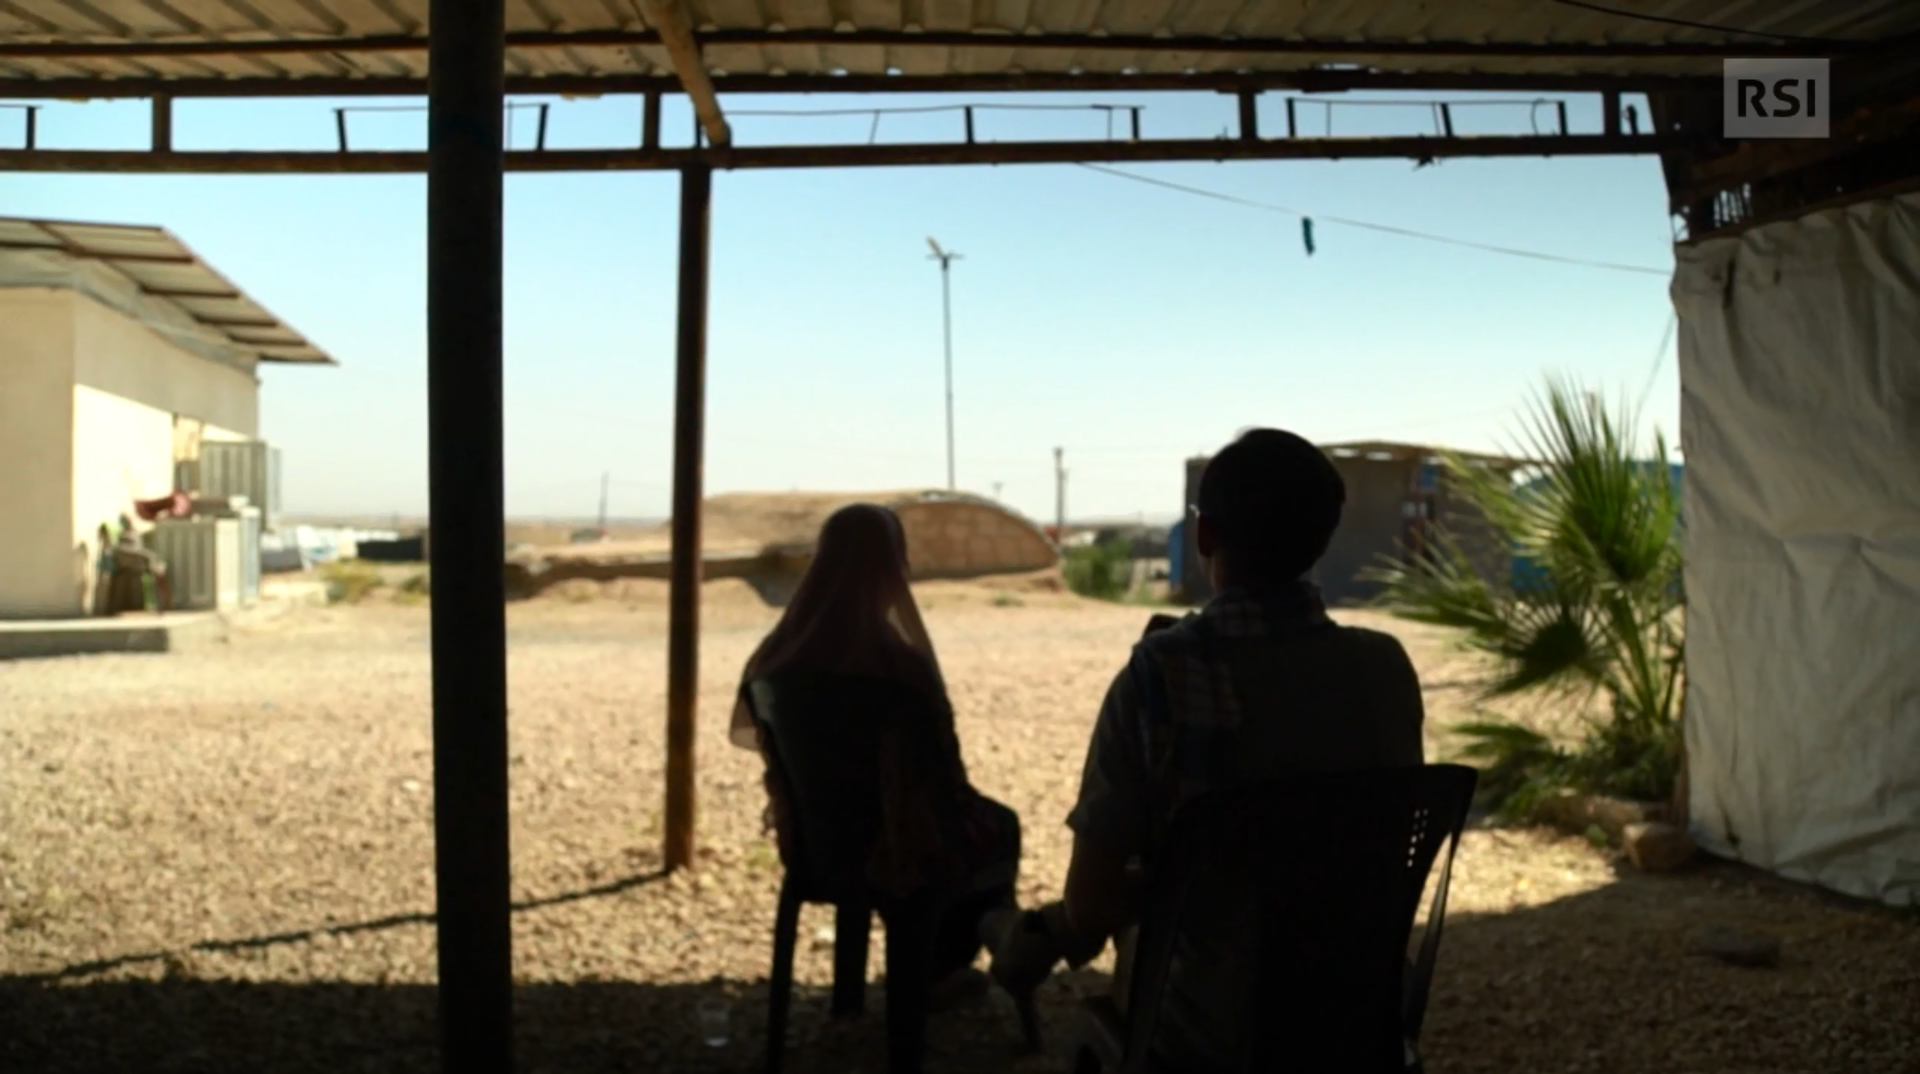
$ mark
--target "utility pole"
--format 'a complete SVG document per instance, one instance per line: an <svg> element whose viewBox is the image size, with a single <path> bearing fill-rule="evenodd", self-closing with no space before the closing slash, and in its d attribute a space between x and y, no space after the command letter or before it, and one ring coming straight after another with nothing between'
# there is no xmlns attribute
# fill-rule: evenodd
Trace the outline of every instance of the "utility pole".
<svg viewBox="0 0 1920 1074"><path fill-rule="evenodd" d="M599 509L598 527L601 537L607 536L608 514L608 499L610 476L608 472L603 472Z"/></svg>
<svg viewBox="0 0 1920 1074"><path fill-rule="evenodd" d="M952 338L950 287L950 263L962 256L958 253L945 250L931 237L927 237L933 260L939 261L942 277L944 345L945 363L945 390L948 488L950 492L957 490L955 465Z"/></svg>
<svg viewBox="0 0 1920 1074"><path fill-rule="evenodd" d="M1066 522L1066 482L1067 472L1063 464L1064 449L1060 447L1054 449L1056 472L1056 532L1060 540L1064 541Z"/></svg>

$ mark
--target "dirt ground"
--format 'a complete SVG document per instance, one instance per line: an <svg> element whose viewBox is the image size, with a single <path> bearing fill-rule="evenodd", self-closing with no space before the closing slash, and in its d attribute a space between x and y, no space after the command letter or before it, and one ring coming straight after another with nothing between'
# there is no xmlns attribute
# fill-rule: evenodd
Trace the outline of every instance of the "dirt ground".
<svg viewBox="0 0 1920 1074"><path fill-rule="evenodd" d="M112 656L0 664L0 1071L407 1071L432 1069L435 1052L428 617L423 607L373 601L365 606L304 609L237 630L228 642L161 656ZM665 651L663 586L638 582L563 591L511 610L511 752L518 1037L523 1071L748 1071L759 1063L778 859L760 829L759 760L726 744L724 723L741 662L774 615L740 582L710 585L704 615L699 753L700 869L662 879L659 869ZM1720 864L1669 877L1638 876L1586 842L1526 829L1477 829L1465 839L1425 1042L1432 1072L1920 1072L1920 918L1834 900ZM1146 609L1093 604L1031 585L925 587L921 593L950 681L974 780L1025 818L1024 901L1057 894L1068 853L1065 817L1098 700L1144 621ZM1018 1057L1004 1009L989 1000L939 1017L932 1030L934 1071L1064 1071L1078 996L1106 988L1104 961L1045 990L1046 1055ZM789 1070L841 1073L882 1069L880 1020L827 1021L827 910L804 915ZM1472 668L1439 634L1351 615L1402 635L1422 669L1435 728L1466 713ZM1696 931L1721 924L1770 935L1785 946L1777 969L1739 969L1691 953ZM711 1049L699 1041L695 1005L713 998L730 1002L731 1042Z"/></svg>

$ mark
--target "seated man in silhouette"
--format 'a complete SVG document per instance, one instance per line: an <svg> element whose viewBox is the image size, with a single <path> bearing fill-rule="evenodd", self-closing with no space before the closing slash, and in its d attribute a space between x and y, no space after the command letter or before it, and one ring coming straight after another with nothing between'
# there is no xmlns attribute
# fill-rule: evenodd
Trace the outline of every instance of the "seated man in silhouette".
<svg viewBox="0 0 1920 1074"><path fill-rule="evenodd" d="M1344 482L1325 454L1295 434L1261 428L1247 432L1212 458L1203 474L1194 508L1197 545L1217 595L1201 612L1177 621L1157 616L1105 697L1094 728L1077 803L1067 821L1076 836L1063 899L1016 918L1005 914L992 923L995 979L1017 996L1033 989L1060 960L1081 967L1115 938L1118 954L1114 998L1124 1007L1145 869L1178 806L1205 791L1300 774L1423 764L1423 707L1417 675L1403 647L1390 635L1333 623L1307 575L1329 546L1345 500ZM1204 1071L1235 1068L1251 1031L1245 1008L1256 966L1244 965L1245 907L1224 904L1199 916L1203 930L1183 930L1157 1032L1153 1069Z"/></svg>

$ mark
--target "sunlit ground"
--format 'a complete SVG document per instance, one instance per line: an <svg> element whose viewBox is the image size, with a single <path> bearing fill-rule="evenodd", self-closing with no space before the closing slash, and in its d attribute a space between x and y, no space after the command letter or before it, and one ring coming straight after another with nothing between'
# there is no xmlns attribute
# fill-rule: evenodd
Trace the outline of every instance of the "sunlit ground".
<svg viewBox="0 0 1920 1074"><path fill-rule="evenodd" d="M236 631L231 642L164 656L113 656L0 665L0 1069L66 1071L412 1071L435 1062L427 620L424 607L381 604L299 611ZM741 587L716 583L708 589L699 746L701 868L659 879L665 645L660 590L639 584L515 606L511 676L518 1039L525 1070L746 1070L759 1064L777 861L761 830L757 760L726 745L723 724L741 662L773 615ZM1671 877L1638 877L1583 841L1522 830L1474 830L1463 848L1425 1043L1432 1071L1920 1071L1920 918L1833 901L1723 865ZM1027 827L1023 899L1056 893L1069 849L1063 827L1097 702L1145 619L1141 610L946 585L922 593L953 691L974 781L1021 812ZM1106 987L1104 962L1044 993L1048 1054L1017 1058L1004 1012L990 1001L938 1017L931 1070L1065 1070L1078 994ZM882 1069L879 986L866 1019L827 1022L827 910L803 918L789 1069L840 1072ZM1446 652L1438 635L1399 628L1422 667L1434 725L1461 715L1471 664ZM1732 925L1781 939L1785 958L1777 969L1739 969L1693 953L1693 935L1708 925ZM694 1007L712 997L730 1003L731 1040L717 1049L701 1043Z"/></svg>

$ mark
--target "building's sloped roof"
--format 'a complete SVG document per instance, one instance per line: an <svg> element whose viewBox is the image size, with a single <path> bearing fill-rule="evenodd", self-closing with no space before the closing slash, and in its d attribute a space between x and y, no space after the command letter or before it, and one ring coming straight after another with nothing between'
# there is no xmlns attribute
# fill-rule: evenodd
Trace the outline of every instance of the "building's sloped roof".
<svg viewBox="0 0 1920 1074"><path fill-rule="evenodd" d="M168 231L157 227L0 217L0 285L74 286L188 344L209 345L267 362L335 364L334 359L240 290Z"/></svg>

